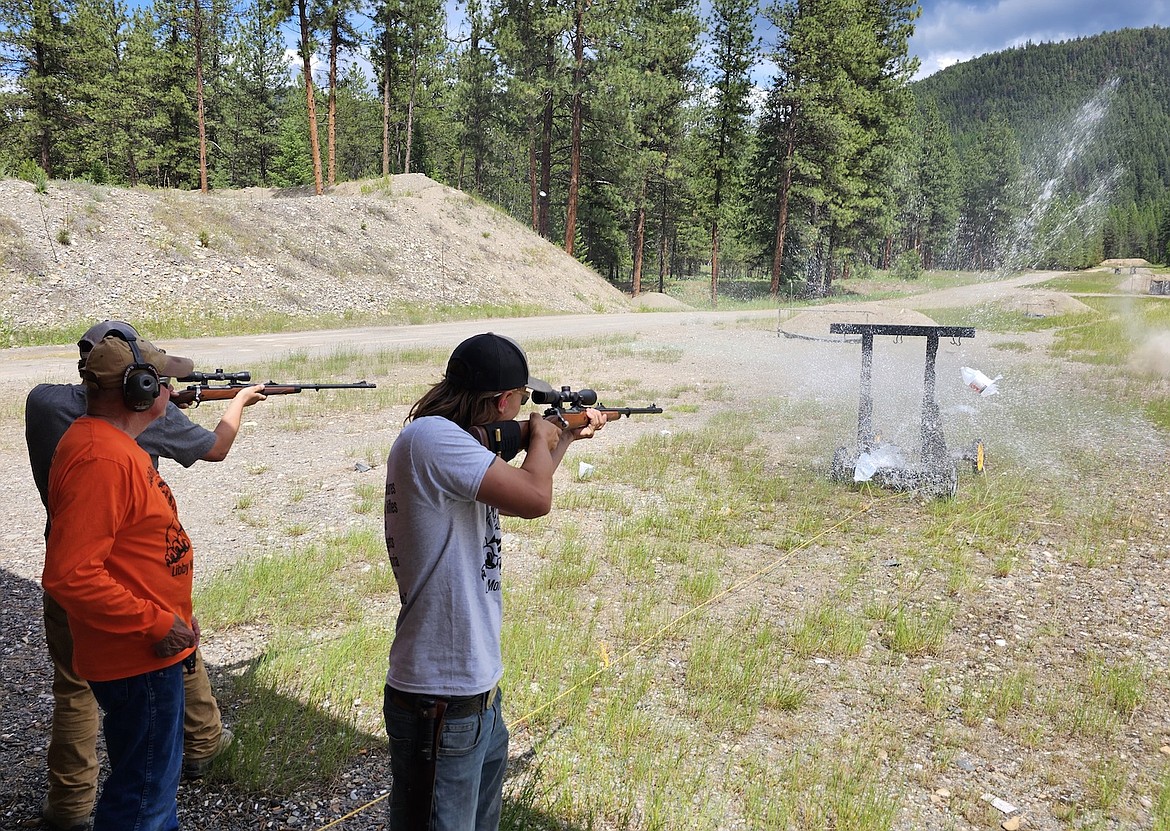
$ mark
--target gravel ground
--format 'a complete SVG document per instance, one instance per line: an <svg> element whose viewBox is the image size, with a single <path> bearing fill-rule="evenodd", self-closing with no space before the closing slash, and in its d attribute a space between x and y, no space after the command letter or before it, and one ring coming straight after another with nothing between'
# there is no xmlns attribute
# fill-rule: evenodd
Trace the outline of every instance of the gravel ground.
<svg viewBox="0 0 1170 831"><path fill-rule="evenodd" d="M1068 634L1050 660L1070 660L1083 643L1142 655L1161 673L1168 667L1164 586L1170 579L1167 546L1170 460L1160 438L1139 421L1113 416L1093 394L1091 371L1051 364L1045 356L1046 334L1004 338L979 334L972 342L940 345L939 399L954 435L982 434L990 448L1027 456L1047 476L1068 476L1071 498L1095 498L1094 493L1075 494L1078 471L1061 469L1070 447L1088 453L1099 447L1104 465L1133 465L1125 494L1134 510L1148 514L1156 535L1147 540L1118 541L1134 568L1107 581L1063 568L1042 539L1029 553L1029 561L957 626L948 662L956 677L987 672L991 637L1023 638L1054 615ZM406 410L400 405L306 419L298 414L313 403L306 395L271 400L248 411L246 426L227 462L184 470L164 462L163 473L174 490L204 573L290 543L280 533L292 489L304 489L296 519L310 529L303 542L351 527L378 528L381 517L353 513L354 494L360 485L380 479L380 469L362 470L357 463L389 448ZM639 333L630 355L614 362L600 361L587 379L564 380L601 389L638 376L655 389L691 388L705 404L700 413L673 413L667 425L675 431L703 424L720 408L765 420L778 401L810 402L829 411L856 413L857 346L777 337L775 312L742 315L679 313L578 317L579 329L601 340L607 331ZM70 380L69 349L48 347L0 352L0 394L12 404L0 412L0 479L10 518L0 538L0 828L36 828L50 709L49 676L40 622L41 506L32 490L20 432L22 392L38 380ZM386 794L388 757L379 740L374 751L357 757L341 776L278 799L240 792L229 783L187 783L179 798L183 827L211 831L338 828L359 831L386 828L385 802L338 821ZM173 344L157 339L175 352L231 367L314 344L374 350L396 344L428 342L448 347L481 323L201 340ZM987 742L959 753L960 772L984 787L1032 799L1034 818L1062 784L1037 781L1010 746ZM883 392L898 393L913 413L920 390L922 343L883 344L875 381L895 379ZM222 688L227 673L263 648L265 632L210 633L204 649L215 687ZM1160 745L1170 744L1170 722L1164 701L1153 702L1125 735L1134 765L1153 765ZM903 827L973 827L935 801L928 787L905 813ZM808 713L822 731L840 730L866 709L858 691ZM801 437L767 429L761 433L774 463L825 469L829 458L792 459ZM1000 396L982 400L961 386L956 376L959 364L1005 375ZM574 330L573 320L531 319L491 325L524 341ZM596 440L616 444L662 425L625 419ZM430 370L399 368L386 378L370 377L381 386L435 380ZM971 304L982 297L973 289L965 293L914 299L919 308ZM815 323L797 321L796 328L827 331L832 312L820 312ZM918 319L889 304L869 307L873 314ZM243 493L254 498L248 522L234 508ZM1025 289L1001 283L988 289L999 299ZM660 350L677 351L678 361L655 361ZM1059 824L1033 820L1032 828L1057 829ZM539 370L561 379L562 368L554 365ZM210 421L216 412L205 406L196 416ZM811 591L817 575L805 573L806 590ZM722 400L702 394L715 389L726 391ZM995 349L1007 339L1024 347ZM912 445L916 424L903 427ZM1023 598L1044 599L1034 610ZM522 736L513 751L525 752Z"/></svg>

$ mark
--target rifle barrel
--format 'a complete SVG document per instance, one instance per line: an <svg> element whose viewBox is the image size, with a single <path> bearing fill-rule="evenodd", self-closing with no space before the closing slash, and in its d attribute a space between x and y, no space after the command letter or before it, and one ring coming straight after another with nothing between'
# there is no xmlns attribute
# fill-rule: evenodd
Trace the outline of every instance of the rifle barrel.
<svg viewBox="0 0 1170 831"><path fill-rule="evenodd" d="M222 385L205 383L189 386L184 389L174 391L171 395L171 400L178 404L189 404L204 401L231 400L242 390L253 384L235 382ZM322 384L291 384L272 381L264 382L264 395L278 395L297 394L304 390L343 389L369 389L376 388L376 384L364 380L356 383Z"/></svg>

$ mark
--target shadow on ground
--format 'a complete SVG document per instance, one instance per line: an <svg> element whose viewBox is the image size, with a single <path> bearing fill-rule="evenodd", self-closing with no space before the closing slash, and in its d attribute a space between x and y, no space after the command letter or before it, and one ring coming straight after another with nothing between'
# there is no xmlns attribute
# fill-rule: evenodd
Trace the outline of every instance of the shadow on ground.
<svg viewBox="0 0 1170 831"><path fill-rule="evenodd" d="M328 826L343 831L378 831L388 828L389 759L385 737L363 733L318 708L303 705L280 692L251 682L248 667L207 666L227 722L241 739L229 754L249 751L262 755L267 742L253 733L284 731L282 759L252 760L229 758L213 767L206 779L182 783L179 794L180 827L202 831L242 831L246 829L318 829ZM45 791L45 758L51 718L51 667L44 644L41 586L0 568L0 827L7 829L40 828L39 805ZM532 789L522 789L519 798L506 800L502 828L572 831L576 828L531 807ZM272 773L265 786L243 789L229 777L233 767L247 763L254 769L269 765ZM341 761L324 776L314 760L334 753ZM103 767L107 764L99 741Z"/></svg>

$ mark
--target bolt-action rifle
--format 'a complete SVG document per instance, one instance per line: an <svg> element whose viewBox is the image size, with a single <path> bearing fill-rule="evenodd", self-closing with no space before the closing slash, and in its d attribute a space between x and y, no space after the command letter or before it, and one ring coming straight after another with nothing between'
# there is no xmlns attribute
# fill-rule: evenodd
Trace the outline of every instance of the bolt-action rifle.
<svg viewBox="0 0 1170 831"><path fill-rule="evenodd" d="M243 389L252 385L250 372L225 372L221 368L212 373L203 373L197 372L175 380L179 383L187 383L192 384L184 389L171 393L171 400L181 406L197 406L204 401L215 401L232 399ZM306 390L341 389L369 389L376 388L375 384L364 381L348 384L278 383L274 381L264 382L264 396L296 394Z"/></svg>
<svg viewBox="0 0 1170 831"><path fill-rule="evenodd" d="M542 417L564 429L576 429L589 423L586 409L592 409L600 413L607 422L638 414L662 414L664 409L653 404L647 407L608 407L598 403L597 393L591 389L582 389L575 392L568 386L562 386L560 390L548 391L533 390L532 403L548 405ZM529 429L528 421L509 421L483 425L475 425L469 430L484 446L500 455L505 461L509 461L521 450L527 448Z"/></svg>
<svg viewBox="0 0 1170 831"><path fill-rule="evenodd" d="M647 407L633 407L611 408L598 403L597 393L591 389L582 389L574 393L569 386L562 386L559 391L544 392L535 389L532 393L532 403L549 405L543 416L564 429L575 429L588 423L586 409L594 409L604 416L607 421L616 420L624 416L628 417L635 414L662 414L663 409L653 404Z"/></svg>

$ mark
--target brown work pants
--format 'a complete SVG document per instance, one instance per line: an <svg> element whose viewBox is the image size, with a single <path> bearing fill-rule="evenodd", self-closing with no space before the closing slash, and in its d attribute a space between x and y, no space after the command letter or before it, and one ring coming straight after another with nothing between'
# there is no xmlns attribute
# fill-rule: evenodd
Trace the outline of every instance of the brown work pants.
<svg viewBox="0 0 1170 831"><path fill-rule="evenodd" d="M72 662L73 643L65 611L46 593L44 599L44 620L48 650L54 666L53 692L54 706L48 756L48 781L47 812L58 823L66 826L83 822L91 814L96 798L99 767L96 748L100 717L99 708L87 682L75 673ZM221 715L200 653L197 649L195 673L185 673L184 757L188 760L204 759L215 754L222 730Z"/></svg>

